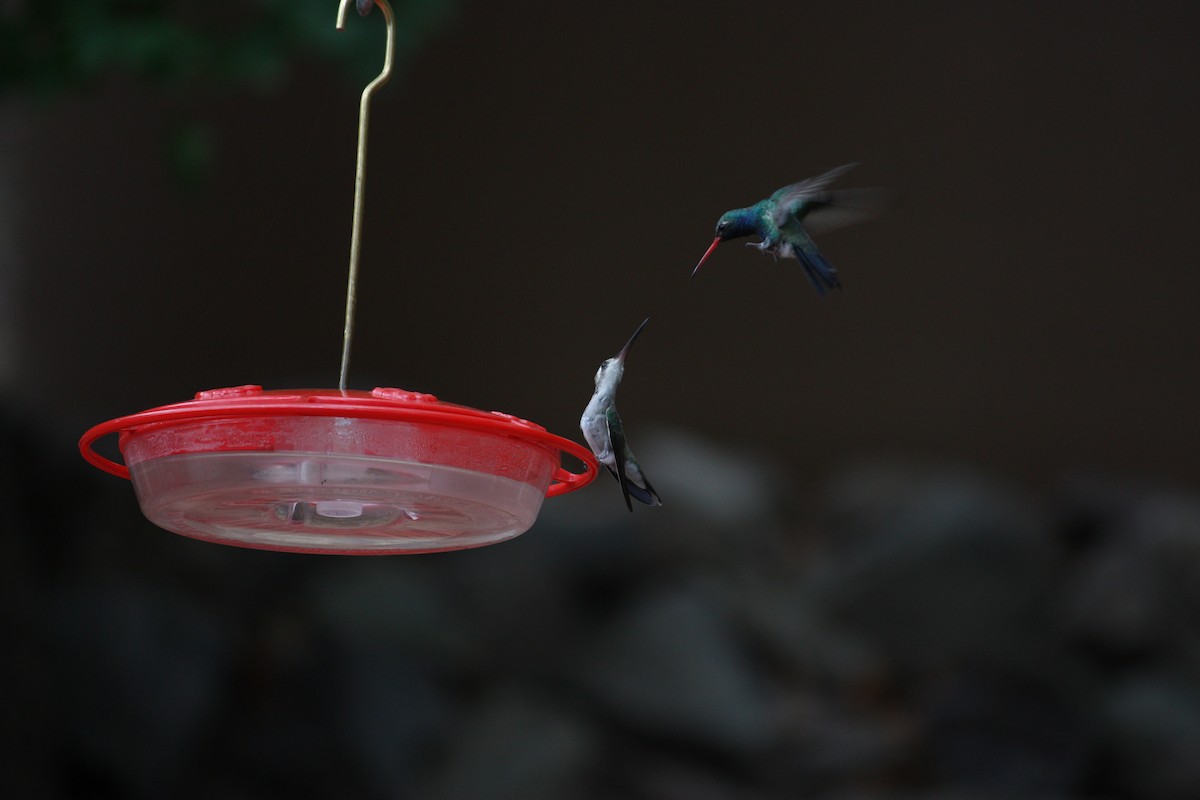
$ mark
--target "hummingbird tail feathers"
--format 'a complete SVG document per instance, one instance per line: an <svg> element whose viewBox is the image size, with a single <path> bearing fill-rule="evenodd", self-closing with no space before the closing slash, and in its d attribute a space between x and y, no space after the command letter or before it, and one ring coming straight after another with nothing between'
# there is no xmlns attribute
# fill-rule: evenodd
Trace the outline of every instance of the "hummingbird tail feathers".
<svg viewBox="0 0 1200 800"><path fill-rule="evenodd" d="M608 467L609 471L619 483L628 508L632 511L631 497L649 506L662 506L661 500L652 486L639 469L636 476L624 474L622 470Z"/></svg>
<svg viewBox="0 0 1200 800"><path fill-rule="evenodd" d="M810 240L793 245L791 254L801 262L807 278L820 295L824 295L827 289L840 289L841 285L836 269L819 251Z"/></svg>
<svg viewBox="0 0 1200 800"><path fill-rule="evenodd" d="M627 493L646 505L653 506L662 506L661 500L643 472L638 462L630 456L630 460L627 464L626 487Z"/></svg>
<svg viewBox="0 0 1200 800"><path fill-rule="evenodd" d="M629 495L643 503L650 506L662 506L661 500L651 485L642 477L646 487L644 488L628 480L626 487Z"/></svg>

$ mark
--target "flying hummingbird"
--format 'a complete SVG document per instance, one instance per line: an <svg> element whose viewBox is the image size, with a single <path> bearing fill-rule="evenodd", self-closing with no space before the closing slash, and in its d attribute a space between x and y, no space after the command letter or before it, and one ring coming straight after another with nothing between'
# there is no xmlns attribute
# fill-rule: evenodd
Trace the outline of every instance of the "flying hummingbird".
<svg viewBox="0 0 1200 800"><path fill-rule="evenodd" d="M595 377L595 391L580 420L580 425L587 442L599 462L607 467L619 483L628 508L632 511L631 496L648 505L657 506L662 504L660 499L640 468L626 441L621 420L615 406L615 395L623 376L625 360L629 351L648 322L648 317L641 324L617 355L604 361L597 370Z"/></svg>
<svg viewBox="0 0 1200 800"><path fill-rule="evenodd" d="M820 252L806 229L824 230L853 221L872 212L876 193L871 190L844 190L835 192L826 188L834 179L856 165L852 163L835 168L817 176L784 187L751 206L727 211L718 219L715 238L692 272L693 277L720 242L757 234L763 241L747 244L781 258L793 257L800 261L810 282L821 296L829 289L842 287L836 270Z"/></svg>

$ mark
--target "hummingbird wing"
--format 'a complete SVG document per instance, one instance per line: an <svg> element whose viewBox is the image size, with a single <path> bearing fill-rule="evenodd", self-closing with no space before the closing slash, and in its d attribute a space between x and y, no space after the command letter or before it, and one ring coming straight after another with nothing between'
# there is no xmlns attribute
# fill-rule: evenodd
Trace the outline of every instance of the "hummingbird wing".
<svg viewBox="0 0 1200 800"><path fill-rule="evenodd" d="M632 510L630 496L645 504L652 506L662 506L661 500L645 476L628 446L623 430L623 426L614 406L607 411L610 436L617 466L613 471L620 484L628 507Z"/></svg>
<svg viewBox="0 0 1200 800"><path fill-rule="evenodd" d="M608 467L618 481L628 509L632 512L632 505L630 499L630 487L626 473L626 459L628 452L622 424L614 404L607 409L605 415L608 427L610 447L613 453L615 466Z"/></svg>
<svg viewBox="0 0 1200 800"><path fill-rule="evenodd" d="M776 191L769 199L774 202L773 220L777 227L782 227L806 205L828 205L832 193L825 191L826 187L842 174L858 164L850 163L830 170L820 175L791 184Z"/></svg>
<svg viewBox="0 0 1200 800"><path fill-rule="evenodd" d="M863 188L832 191L827 193L828 199L825 204L814 204L804 219L804 227L812 233L822 233L862 221L879 215L894 202L892 194L886 190L875 188Z"/></svg>

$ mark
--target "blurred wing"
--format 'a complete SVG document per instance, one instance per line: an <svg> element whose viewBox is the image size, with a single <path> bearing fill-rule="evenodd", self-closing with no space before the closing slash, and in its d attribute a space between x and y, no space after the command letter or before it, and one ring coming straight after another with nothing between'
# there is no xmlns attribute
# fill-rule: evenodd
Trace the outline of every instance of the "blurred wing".
<svg viewBox="0 0 1200 800"><path fill-rule="evenodd" d="M774 223L781 228L787 221L804 203L819 200L826 187L842 174L858 164L852 163L835 168L817 176L783 187L771 195L770 199L775 202Z"/></svg>
<svg viewBox="0 0 1200 800"><path fill-rule="evenodd" d="M894 204L891 194L885 190L874 188L840 190L829 192L824 205L817 205L804 218L804 227L811 233L822 233L872 218L880 214Z"/></svg>

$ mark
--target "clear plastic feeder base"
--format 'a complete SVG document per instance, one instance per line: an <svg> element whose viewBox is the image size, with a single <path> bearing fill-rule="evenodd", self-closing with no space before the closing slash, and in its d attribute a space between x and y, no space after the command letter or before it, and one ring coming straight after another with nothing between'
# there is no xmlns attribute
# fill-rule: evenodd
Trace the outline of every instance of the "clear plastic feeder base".
<svg viewBox="0 0 1200 800"><path fill-rule="evenodd" d="M310 552L400 553L463 548L490 544L516 536L531 527L542 505L545 489L507 478L451 467L377 458L278 452L271 453L233 452L184 454L153 459L130 468L131 478L144 515L162 528L209 541L248 546Z"/></svg>
<svg viewBox="0 0 1200 800"><path fill-rule="evenodd" d="M518 536L533 525L545 497L578 488L594 478L597 466L589 451L519 418L439 402L431 396L387 389L364 392L263 392L259 386L199 393L197 399L104 423L85 434L80 447L86 458L104 470L130 477L144 515L161 528L199 539L238 546L312 553L389 554L452 550L486 545ZM126 467L103 458L91 448L96 438L116 431ZM560 467L560 452L567 452L584 463L585 472L574 474Z"/></svg>

